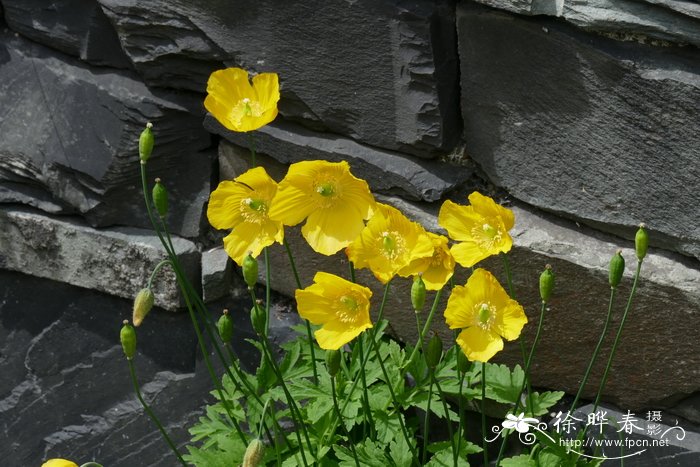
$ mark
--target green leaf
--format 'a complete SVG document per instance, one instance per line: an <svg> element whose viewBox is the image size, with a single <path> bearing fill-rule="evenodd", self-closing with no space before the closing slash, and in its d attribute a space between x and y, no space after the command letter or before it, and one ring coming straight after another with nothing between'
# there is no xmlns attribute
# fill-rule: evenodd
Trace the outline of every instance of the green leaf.
<svg viewBox="0 0 700 467"><path fill-rule="evenodd" d="M390 443L389 450L390 457L396 467L411 467L413 461L413 457L410 446L407 443L405 439L402 435L397 435L395 439Z"/></svg>
<svg viewBox="0 0 700 467"><path fill-rule="evenodd" d="M547 391L542 393L534 392L526 398L528 405L528 413L532 413L536 416L542 415L547 413L549 408L561 399L565 393L562 391ZM532 407L529 406L531 399L532 401Z"/></svg>
<svg viewBox="0 0 700 467"><path fill-rule="evenodd" d="M515 404L519 397L524 379L524 372L518 364L512 371L505 365L491 364L486 364L486 393L487 397L502 403L508 403Z"/></svg>
<svg viewBox="0 0 700 467"><path fill-rule="evenodd" d="M384 450L375 443L369 440L363 442L356 445L355 449L361 466L366 467L387 467L388 460L386 458ZM340 461L339 464L340 467L356 467L352 452L347 448L341 446L335 445L333 449Z"/></svg>
<svg viewBox="0 0 700 467"><path fill-rule="evenodd" d="M424 411L427 411L427 407L428 395L427 388L423 388L425 392L413 392L406 405L417 407ZM431 398L430 411L442 419L446 419L444 408L436 388L433 388L433 393ZM448 408L448 413L451 421L459 421L459 417L458 414Z"/></svg>
<svg viewBox="0 0 700 467"><path fill-rule="evenodd" d="M448 448L440 451L431 457L429 461L426 465L426 467L451 467L455 466L452 448L450 445ZM460 456L457 460L457 466L462 467L469 467L469 463L464 456Z"/></svg>
<svg viewBox="0 0 700 467"><path fill-rule="evenodd" d="M529 455L525 454L513 457L504 459L500 462L501 467L537 467L537 464L535 460L531 459Z"/></svg>
<svg viewBox="0 0 700 467"><path fill-rule="evenodd" d="M399 418L400 414L390 414L378 411L373 413L374 422L377 434L377 441L383 445L388 445L390 441L399 437L403 439L403 436L401 431Z"/></svg>
<svg viewBox="0 0 700 467"><path fill-rule="evenodd" d="M538 453L537 460L538 467L559 467L561 463L560 459L557 455L552 452L547 451L543 450Z"/></svg>

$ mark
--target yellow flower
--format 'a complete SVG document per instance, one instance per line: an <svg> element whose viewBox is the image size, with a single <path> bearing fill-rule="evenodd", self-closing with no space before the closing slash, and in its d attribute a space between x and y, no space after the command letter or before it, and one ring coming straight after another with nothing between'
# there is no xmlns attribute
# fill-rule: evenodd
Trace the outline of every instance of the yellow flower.
<svg viewBox="0 0 700 467"><path fill-rule="evenodd" d="M406 277L419 272L420 266L416 260L424 258L431 258L433 254L433 244L426 232L420 225L407 219L400 211L390 206L378 203L376 211L358 237L346 250L349 258L358 268L369 268L378 280L385 284L397 274Z"/></svg>
<svg viewBox="0 0 700 467"><path fill-rule="evenodd" d="M241 267L249 251L252 256L257 257L264 248L276 242L282 243L285 236L281 222L271 220L268 216L270 204L277 190L277 184L269 177L264 168L256 167L239 176L233 181L223 181L211 195L208 206L207 214L210 224L217 229L234 229L231 233L224 238L224 247L228 254Z"/></svg>
<svg viewBox="0 0 700 467"><path fill-rule="evenodd" d="M353 176L350 172L348 163L344 161L337 163L325 161L304 161L291 165L286 176L279 185L279 189L271 208L270 217L292 227L306 219L306 223L302 229L302 233L307 242L316 252L326 255L331 255L350 244L359 234L364 226L364 220L371 216L375 202L366 182Z"/></svg>
<svg viewBox="0 0 700 467"><path fill-rule="evenodd" d="M452 291L444 315L450 329L463 329L456 340L467 357L473 361L487 362L498 352L503 349L503 338L510 341L518 338L523 327L527 322L527 318L521 305L516 301L511 299L492 274L480 268L475 270L467 282L466 286L456 286Z"/></svg>
<svg viewBox="0 0 700 467"><path fill-rule="evenodd" d="M448 200L441 207L438 218L439 225L446 229L450 238L460 243L455 244L451 250L456 261L464 267L471 267L483 259L495 254L508 252L512 246L512 239L508 232L514 226L514 217L512 211L499 205L492 199L474 191L468 198L471 204L470 206L464 206L458 205Z"/></svg>
<svg viewBox="0 0 700 467"><path fill-rule="evenodd" d="M56 459L51 459L42 464L42 467L78 467L78 465L74 462L63 459L54 458Z"/></svg>
<svg viewBox="0 0 700 467"><path fill-rule="evenodd" d="M455 266L455 260L450 252L447 237L430 232L426 232L431 240L434 250L431 257L423 258L414 261L409 267L421 274L427 290L438 290L442 288L453 275Z"/></svg>
<svg viewBox="0 0 700 467"><path fill-rule="evenodd" d="M321 272L317 272L314 278L314 284L302 290L297 290L295 296L300 316L314 324L323 326L314 333L320 347L327 350L336 350L351 341L366 329L372 327L369 313L370 299L373 293L367 288L348 281L332 274Z"/></svg>
<svg viewBox="0 0 700 467"><path fill-rule="evenodd" d="M207 86L207 96L204 102L206 109L224 126L230 130L238 132L246 132L258 129L274 120L278 113L277 104L280 98L278 76L274 73L261 73L252 78L252 87L248 79L248 72L239 68L228 68L213 72L210 76Z"/></svg>

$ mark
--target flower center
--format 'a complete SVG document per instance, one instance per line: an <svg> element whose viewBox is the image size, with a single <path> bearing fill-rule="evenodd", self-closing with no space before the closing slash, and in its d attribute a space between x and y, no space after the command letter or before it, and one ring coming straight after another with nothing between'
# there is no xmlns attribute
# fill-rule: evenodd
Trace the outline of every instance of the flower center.
<svg viewBox="0 0 700 467"><path fill-rule="evenodd" d="M339 320L344 323L352 323L355 321L357 313L358 313L359 305L356 298L350 295L344 295L339 298L340 306L337 311L337 315Z"/></svg>
<svg viewBox="0 0 700 467"><path fill-rule="evenodd" d="M249 98L245 98L241 100L244 105L244 115L249 116L253 115L252 114L252 110L250 104L250 100Z"/></svg>
<svg viewBox="0 0 700 467"><path fill-rule="evenodd" d="M383 232L381 240L382 244L381 249L381 254L390 259L393 260L400 256L403 252L405 250L404 245L404 240L401 235L396 232Z"/></svg>
<svg viewBox="0 0 700 467"><path fill-rule="evenodd" d="M495 316L495 311L494 307L487 303L482 303L479 308L477 315L477 322L478 326L485 330L489 330L494 320Z"/></svg>
<svg viewBox="0 0 700 467"><path fill-rule="evenodd" d="M246 198L241 201L241 211L242 215L246 221L251 222L260 223L264 221L267 216L267 205L266 200L250 198Z"/></svg>
<svg viewBox="0 0 700 467"><path fill-rule="evenodd" d="M326 197L330 197L334 195L335 194L335 190L333 184L329 183L324 183L322 184L317 186L316 188L316 192L320 194L321 196Z"/></svg>
<svg viewBox="0 0 700 467"><path fill-rule="evenodd" d="M493 227L490 224L487 223L483 224L482 229L486 236L492 239L494 239L498 234L498 230Z"/></svg>
<svg viewBox="0 0 700 467"><path fill-rule="evenodd" d="M502 239L502 235L501 230L486 222L482 224L480 230L478 227L474 227L472 231L474 237L482 248L491 248L495 244L499 243Z"/></svg>

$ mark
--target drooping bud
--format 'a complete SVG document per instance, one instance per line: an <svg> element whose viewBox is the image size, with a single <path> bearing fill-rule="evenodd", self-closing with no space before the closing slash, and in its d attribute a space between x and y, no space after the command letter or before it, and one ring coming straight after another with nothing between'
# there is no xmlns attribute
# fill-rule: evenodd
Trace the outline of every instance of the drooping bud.
<svg viewBox="0 0 700 467"><path fill-rule="evenodd" d="M152 197L153 203L158 213L161 217L165 217L168 211L168 194L166 189L162 183L160 178L155 178L155 184L152 191Z"/></svg>
<svg viewBox="0 0 700 467"><path fill-rule="evenodd" d="M422 310L425 304L426 294L426 287L421 275L419 273L414 279L411 289L411 302L413 306L415 312L418 313Z"/></svg>
<svg viewBox="0 0 700 467"><path fill-rule="evenodd" d="M539 280L539 286L541 299L544 303L549 302L554 286L555 278L551 265L547 264L544 271L541 274Z"/></svg>
<svg viewBox="0 0 700 467"><path fill-rule="evenodd" d="M256 303L251 312L251 323L254 331L260 335L264 335L266 328L266 313L264 307L262 307L260 303Z"/></svg>
<svg viewBox="0 0 700 467"><path fill-rule="evenodd" d="M471 363L466 356L462 351L458 349L457 352L457 366L459 370L461 373L465 373L470 370L471 364Z"/></svg>
<svg viewBox="0 0 700 467"><path fill-rule="evenodd" d="M613 256L610 262L609 269L609 283L612 288L616 288L620 282L622 278L625 266L625 261L621 254L621 250L618 250Z"/></svg>
<svg viewBox="0 0 700 467"><path fill-rule="evenodd" d="M242 467L258 467L261 463L264 457L264 453L265 449L264 445L260 439L255 438L251 441L246 450L243 458Z"/></svg>
<svg viewBox="0 0 700 467"><path fill-rule="evenodd" d="M342 356L339 350L326 350L325 360L328 372L331 377L335 377L339 370Z"/></svg>
<svg viewBox="0 0 700 467"><path fill-rule="evenodd" d="M233 322L231 318L227 309L224 309L222 315L217 322L217 329L220 337L224 343L228 343L231 339L233 334Z"/></svg>
<svg viewBox="0 0 700 467"><path fill-rule="evenodd" d="M434 369L437 365L442 357L443 345L439 335L433 333L433 335L428 343L425 356L427 365L430 369Z"/></svg>
<svg viewBox="0 0 700 467"><path fill-rule="evenodd" d="M145 129L142 132L139 139L139 156L142 163L147 162L151 155L154 145L154 136L152 132L152 123L148 122Z"/></svg>
<svg viewBox="0 0 700 467"><path fill-rule="evenodd" d="M645 258L648 248L648 235L645 229L645 224L641 223L635 237L635 248L637 257L640 262Z"/></svg>
<svg viewBox="0 0 700 467"><path fill-rule="evenodd" d="M136 333L134 327L130 324L129 324L128 320L123 320L123 326L120 332L120 339L123 350L126 357L130 360L134 358L136 350Z"/></svg>
<svg viewBox="0 0 700 467"><path fill-rule="evenodd" d="M258 263L256 259L249 253L243 260L242 269L244 279L249 288L254 287L257 282L258 276Z"/></svg>
<svg viewBox="0 0 700 467"><path fill-rule="evenodd" d="M154 295L150 288L142 288L137 294L134 300L132 318L134 327L137 327L141 325L146 316L151 310L154 304Z"/></svg>

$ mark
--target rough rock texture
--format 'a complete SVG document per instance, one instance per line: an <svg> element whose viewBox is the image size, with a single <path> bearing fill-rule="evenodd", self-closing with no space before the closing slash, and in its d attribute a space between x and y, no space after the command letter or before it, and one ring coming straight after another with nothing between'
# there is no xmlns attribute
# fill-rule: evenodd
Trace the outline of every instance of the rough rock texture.
<svg viewBox="0 0 700 467"><path fill-rule="evenodd" d="M232 268L230 259L223 247L218 247L202 253L202 297L205 302L210 302L223 297L230 293L231 277Z"/></svg>
<svg viewBox="0 0 700 467"><path fill-rule="evenodd" d="M98 66L110 66L120 68L129 68L131 63L122 49L116 33L109 20L95 0L1 0L5 10L5 20L11 29L34 41L66 53Z"/></svg>
<svg viewBox="0 0 700 467"><path fill-rule="evenodd" d="M474 0L479 3L523 15L546 15L560 17L582 29L606 34L620 40L630 40L642 42L649 42L659 45L670 42L700 46L700 6L696 2L685 0Z"/></svg>
<svg viewBox="0 0 700 467"><path fill-rule="evenodd" d="M629 264L624 283L621 285L612 326L616 329L630 289L634 254L628 244L520 207L513 207L517 226L511 231L516 245L510 256L517 297L526 309L530 322L523 333L527 347L532 342L539 313L538 277L547 262L552 265L557 276L556 288L533 366L533 385L575 393L603 325L609 291L607 265L612 254L620 247ZM683 265L683 257L670 258L652 252L644 264L642 278L603 397L624 409L667 408L700 389L700 352L696 346L697 323L700 318L700 271ZM346 277L348 268L344 255L338 254L330 258L314 253L301 237L298 229L287 228L285 235L294 252L303 286L310 285L315 271L327 271ZM386 314L394 333L408 342L415 342L415 321L410 304L410 279L395 278ZM272 284L275 289L291 296L296 287L283 246L271 246ZM431 230L437 230L435 206L420 207L397 198L388 198L390 202ZM366 270L359 270L358 281L374 290L373 309L376 314L383 288ZM511 364L522 363L519 345L508 344L497 360ZM589 398L595 395L605 362L601 360L595 367L583 397ZM495 257L482 264L505 283L501 260ZM448 343L451 338L441 317L445 302L445 296L434 323ZM461 267L454 283L466 283L465 271ZM607 339L601 355L608 355L612 341ZM261 266L261 281L265 271ZM428 303L434 298L430 293Z"/></svg>
<svg viewBox="0 0 700 467"><path fill-rule="evenodd" d="M354 175L367 180L372 190L379 193L396 194L410 199L428 201L437 201L448 192L469 178L474 173L470 168L416 158L389 151L377 149L362 145L350 139L311 131L297 125L285 123L279 123L262 128L255 133L255 144L257 151L270 156L280 163L288 164L305 160L321 159L336 162L344 160L349 163ZM205 127L211 131L220 134L236 145L248 147L250 143L248 135L227 130L216 121L212 116L208 115L205 120ZM222 141L219 152L221 157L250 161L249 149L237 150L227 143Z"/></svg>
<svg viewBox="0 0 700 467"><path fill-rule="evenodd" d="M120 224L142 226L148 225L140 191L137 143L139 134L148 120L155 124L156 147L148 168L153 177L159 176L167 182L171 179L180 181L170 224L176 233L192 237L199 233L199 218L208 188L210 165L207 153L201 153L209 144L209 136L201 127L199 99L184 94L154 93L128 72L118 71L96 73L66 55L29 42L6 31L0 34L0 91L4 111L0 123L0 202L29 204L51 213L80 213L94 226Z"/></svg>
<svg viewBox="0 0 700 467"><path fill-rule="evenodd" d="M123 47L138 71L150 84L204 91L207 77L213 66L220 66L221 61L260 72L275 71L281 76L283 100L280 105L282 114L290 118L301 119L314 126L351 137L370 145L405 151L428 158L437 150L451 148L459 134L457 71L453 9L451 0L400 2L389 0L278 2L239 1L234 4L213 0L198 2L156 1L143 4L134 0L98 0L115 26Z"/></svg>
<svg viewBox="0 0 700 467"><path fill-rule="evenodd" d="M53 218L34 212L17 209L0 208L0 224L3 228L0 232L0 268L18 271L132 299L141 288L145 287L153 269L166 256L157 236L149 231L126 227L103 230L93 229L76 220L68 220ZM172 310L180 308L183 304L172 269L163 267L154 281L154 293L157 306ZM193 243L185 239L174 237L173 243L185 273L193 284L199 283L200 265L200 254Z"/></svg>
<svg viewBox="0 0 700 467"><path fill-rule="evenodd" d="M460 5L457 12L461 62L462 102L467 153L480 164L493 182L507 189L513 196L531 204L627 237L642 220L649 225L654 244L700 258L700 229L696 207L700 202L700 192L695 189L700 173L700 51L693 48L663 48L623 43L582 33L570 26L553 21L522 18L471 5Z"/></svg>

